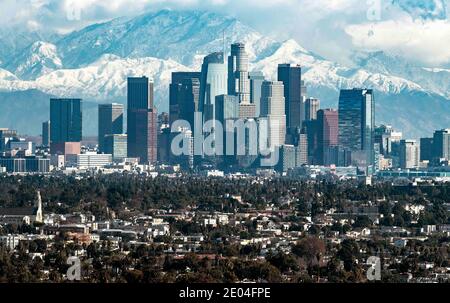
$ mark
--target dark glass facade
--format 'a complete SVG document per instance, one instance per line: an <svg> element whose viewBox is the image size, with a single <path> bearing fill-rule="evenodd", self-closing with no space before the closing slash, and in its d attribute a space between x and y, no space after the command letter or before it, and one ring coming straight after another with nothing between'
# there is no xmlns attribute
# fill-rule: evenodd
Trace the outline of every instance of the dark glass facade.
<svg viewBox="0 0 450 303"><path fill-rule="evenodd" d="M53 145L59 145L70 142L81 142L82 138L82 99L50 99L50 138L51 150Z"/></svg>
<svg viewBox="0 0 450 303"><path fill-rule="evenodd" d="M372 90L362 89L352 89L350 90L341 90L339 100L339 143L341 147L350 152L358 158L358 162L365 162L365 165L373 165L374 161L374 154L373 150L374 142L375 117L374 98Z"/></svg>
<svg viewBox="0 0 450 303"><path fill-rule="evenodd" d="M140 163L155 163L157 160L157 146L158 124L158 116L156 110L153 105L153 83L146 77L139 78L128 78L128 96L127 94L128 108L127 131L128 132L127 147L128 157L140 158Z"/></svg>

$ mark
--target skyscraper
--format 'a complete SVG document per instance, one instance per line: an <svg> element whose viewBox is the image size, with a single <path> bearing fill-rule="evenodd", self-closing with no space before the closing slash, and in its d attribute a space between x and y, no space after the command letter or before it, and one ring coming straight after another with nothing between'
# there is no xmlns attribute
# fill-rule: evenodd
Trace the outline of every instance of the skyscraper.
<svg viewBox="0 0 450 303"><path fill-rule="evenodd" d="M204 121L213 120L215 119L215 97L221 95L226 95L228 91L227 74L227 68L224 62L224 56L222 52L216 52L205 57L202 66L200 85L200 98L199 109L203 114Z"/></svg>
<svg viewBox="0 0 450 303"><path fill-rule="evenodd" d="M319 110L317 114L317 120L318 134L317 138L318 144L317 157L318 163L322 165L326 165L337 164L335 160L328 156L330 154L330 150L338 145L338 111L331 109L325 109L323 110Z"/></svg>
<svg viewBox="0 0 450 303"><path fill-rule="evenodd" d="M307 98L305 102L305 119L306 121L315 120L317 119L317 113L320 107L320 100L315 98Z"/></svg>
<svg viewBox="0 0 450 303"><path fill-rule="evenodd" d="M228 95L234 95L238 97L240 103L246 104L250 103L250 90L249 67L249 60L248 55L245 49L245 44L241 43L235 43L231 45L231 54L228 59Z"/></svg>
<svg viewBox="0 0 450 303"><path fill-rule="evenodd" d="M304 105L302 95L301 67L298 65L295 66L290 64L278 64L278 81L282 82L284 86L285 108L286 122L286 126L289 133L293 133L297 129L301 129L304 115Z"/></svg>
<svg viewBox="0 0 450 303"><path fill-rule="evenodd" d="M103 152L106 154L111 154L113 158L114 161L120 161L127 157L127 135L125 134L106 134L104 138L104 148Z"/></svg>
<svg viewBox="0 0 450 303"><path fill-rule="evenodd" d="M139 158L141 163L155 163L157 160L157 145L158 123L158 118L156 109L153 103L153 83L146 77L133 78L128 78L128 85L127 104L128 112L127 127L128 135L127 142L128 156L131 157Z"/></svg>
<svg viewBox="0 0 450 303"><path fill-rule="evenodd" d="M364 89L350 89L348 90L341 90L339 100L339 107L338 111L339 115L339 144L346 150L351 152L352 161L355 165L362 166L369 166L374 164L374 138L375 116L374 98L372 90Z"/></svg>
<svg viewBox="0 0 450 303"><path fill-rule="evenodd" d="M261 88L262 84L265 79L263 73L261 72L249 72L250 84L250 99L251 103L255 105L255 117L259 117L260 115L261 90Z"/></svg>
<svg viewBox="0 0 450 303"><path fill-rule="evenodd" d="M65 155L72 154L79 154L81 149L82 131L82 106L81 108L82 100L80 99L50 99L50 144L51 154L61 154Z"/></svg>
<svg viewBox="0 0 450 303"><path fill-rule="evenodd" d="M434 153L434 149L433 151L434 145L434 138L421 138L420 141L420 160L423 161L433 161L434 157L433 155Z"/></svg>
<svg viewBox="0 0 450 303"><path fill-rule="evenodd" d="M111 104L99 104L98 109L98 135L99 151L102 153L106 153L105 148L105 135L122 134L123 132L123 120L124 106L121 104L113 103Z"/></svg>
<svg viewBox="0 0 450 303"><path fill-rule="evenodd" d="M412 169L417 168L419 167L420 157L420 149L416 141L417 140L401 140L400 143L400 167L404 169Z"/></svg>
<svg viewBox="0 0 450 303"><path fill-rule="evenodd" d="M200 83L201 73L197 72L172 72L172 80L169 89L169 104L170 108L169 110L170 126L175 121L179 119L186 120L193 123L193 112L198 111L198 107ZM191 127L193 130L193 126L191 123Z"/></svg>
<svg viewBox="0 0 450 303"><path fill-rule="evenodd" d="M179 118L185 120L189 122L192 130L194 129L195 113L199 111L200 87L200 82L199 78L189 78L182 81L180 96L182 101L180 105L180 111Z"/></svg>
<svg viewBox="0 0 450 303"><path fill-rule="evenodd" d="M268 138L270 149L285 144L286 132L286 124L285 105L284 88L283 83L279 81L264 81L262 85L261 108L261 117L267 117L268 125Z"/></svg>
<svg viewBox="0 0 450 303"><path fill-rule="evenodd" d="M434 152L433 151L434 157L434 158L441 159L449 160L450 158L450 129L442 129L444 130L439 130L435 131L433 138Z"/></svg>
<svg viewBox="0 0 450 303"><path fill-rule="evenodd" d="M49 147L50 145L50 121L46 121L42 123L42 145L46 147Z"/></svg>
<svg viewBox="0 0 450 303"><path fill-rule="evenodd" d="M229 119L237 119L239 115L239 101L237 97L238 96L223 95L221 95L216 97L216 112L215 117L216 115L216 120L220 121L225 128L225 121Z"/></svg>

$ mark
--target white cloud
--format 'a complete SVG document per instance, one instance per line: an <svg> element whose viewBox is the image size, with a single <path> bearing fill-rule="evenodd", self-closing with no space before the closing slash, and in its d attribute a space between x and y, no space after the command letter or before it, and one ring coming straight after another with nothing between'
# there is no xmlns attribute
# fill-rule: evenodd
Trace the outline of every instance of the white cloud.
<svg viewBox="0 0 450 303"><path fill-rule="evenodd" d="M383 50L398 54L410 59L424 62L434 66L450 62L450 23L446 20L434 20L426 21L414 20L408 16L401 19L385 21L377 23L370 23L351 25L346 28L346 33L352 37L353 44L360 49Z"/></svg>

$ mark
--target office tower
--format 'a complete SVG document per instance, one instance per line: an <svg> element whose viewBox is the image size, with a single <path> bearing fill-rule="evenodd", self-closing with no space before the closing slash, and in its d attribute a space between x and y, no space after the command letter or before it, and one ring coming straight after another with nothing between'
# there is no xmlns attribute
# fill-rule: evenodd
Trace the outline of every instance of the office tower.
<svg viewBox="0 0 450 303"><path fill-rule="evenodd" d="M295 146L291 145L281 145L280 148L280 156L279 161L277 166L276 166L278 171L282 173L285 173L292 169L296 167L296 151Z"/></svg>
<svg viewBox="0 0 450 303"><path fill-rule="evenodd" d="M439 130L435 131L433 138L434 150L433 154L434 158L439 159L449 160L450 158L450 129L442 129L444 130Z"/></svg>
<svg viewBox="0 0 450 303"><path fill-rule="evenodd" d="M243 103L239 104L239 118L242 119L248 119L255 118L256 116L256 106L255 104L247 103Z"/></svg>
<svg viewBox="0 0 450 303"><path fill-rule="evenodd" d="M158 157L158 162L162 164L169 164L171 160L171 139L173 138L173 134L171 132L171 128L167 127L163 128L162 127L158 133L158 152L157 159Z"/></svg>
<svg viewBox="0 0 450 303"><path fill-rule="evenodd" d="M307 98L305 102L305 121L314 120L318 119L317 118L317 113L320 107L320 100L315 98Z"/></svg>
<svg viewBox="0 0 450 303"><path fill-rule="evenodd" d="M386 125L382 125L380 126L375 128L374 133L374 143L378 143L380 146L380 153L385 156L391 156L393 147L392 148L393 144L399 143L402 138L402 134L401 132L397 132L391 127L393 126Z"/></svg>
<svg viewBox="0 0 450 303"><path fill-rule="evenodd" d="M317 114L317 125L318 129L317 140L317 148L318 146L317 155L317 162L322 165L326 165L337 164L333 160L327 157L329 149L338 145L338 135L339 131L338 118L338 112L333 109L326 109L322 110L319 110Z"/></svg>
<svg viewBox="0 0 450 303"><path fill-rule="evenodd" d="M42 123L42 145L46 147L49 147L50 145L50 121L46 121Z"/></svg>
<svg viewBox="0 0 450 303"><path fill-rule="evenodd" d="M261 88L262 84L265 79L263 73L261 72L249 72L250 84L250 102L255 105L255 117L259 117L260 115L261 90Z"/></svg>
<svg viewBox="0 0 450 303"><path fill-rule="evenodd" d="M193 169L194 165L194 143L193 132L188 128L180 127L170 133L170 142L172 142L175 137L182 138L183 145L179 147L183 149L183 153L175 155L173 154L170 155L170 159L172 163L181 165L182 168L187 169Z"/></svg>
<svg viewBox="0 0 450 303"><path fill-rule="evenodd" d="M216 97L216 105L215 112L216 120L221 122L225 129L225 121L231 119L237 119L239 116L239 100L237 96L224 95L220 95Z"/></svg>
<svg viewBox="0 0 450 303"><path fill-rule="evenodd" d="M199 109L203 114L204 121L213 120L215 119L215 108L214 110L216 96L228 94L227 73L227 67L224 63L224 57L222 52L217 52L209 55L204 58L202 66L200 85L200 98Z"/></svg>
<svg viewBox="0 0 450 303"><path fill-rule="evenodd" d="M282 82L278 81L264 81L262 85L261 108L261 117L267 117L268 125L268 133L269 147L273 149L277 146L284 145L286 136L286 123L285 106L284 87Z"/></svg>
<svg viewBox="0 0 450 303"><path fill-rule="evenodd" d="M181 91L180 93L182 101L180 105L180 112L179 117L180 119L188 121L190 125L192 130L194 129L195 115L196 112L199 112L200 86L200 82L199 78L189 78L183 80L181 86Z"/></svg>
<svg viewBox="0 0 450 303"><path fill-rule="evenodd" d="M121 104L114 103L110 104L98 104L98 145L100 153L105 153L105 137L106 135L121 134L123 133L123 120L124 106Z"/></svg>
<svg viewBox="0 0 450 303"><path fill-rule="evenodd" d="M77 154L81 153L82 127L82 99L50 99L50 150L51 154L58 154L62 155Z"/></svg>
<svg viewBox="0 0 450 303"><path fill-rule="evenodd" d="M278 81L282 82L284 86L285 108L286 121L286 125L289 134L293 133L297 129L301 129L303 121L304 111L304 102L302 96L302 91L301 68L299 65L294 66L290 64L278 64Z"/></svg>
<svg viewBox="0 0 450 303"><path fill-rule="evenodd" d="M201 72L173 72L171 83L169 89L169 102L170 110L169 108L170 126L175 121L179 119L186 120L190 122L193 121L193 112L198 111L198 107ZM191 124L191 129L193 129L193 124Z"/></svg>
<svg viewBox="0 0 450 303"><path fill-rule="evenodd" d="M375 112L373 91L365 89L352 89L348 90L341 90L339 100L339 107L338 111L339 115L339 144L345 149L351 152L352 161L356 165L361 167L373 165L374 161L374 151L373 153L374 137Z"/></svg>
<svg viewBox="0 0 450 303"><path fill-rule="evenodd" d="M127 106L128 110L127 129L128 133L127 144L128 157L140 158L140 163L146 163L154 164L157 160L157 145L158 123L158 115L153 103L153 83L146 77L128 78L127 97L128 104Z"/></svg>
<svg viewBox="0 0 450 303"><path fill-rule="evenodd" d="M9 141L14 140L18 138L16 130L11 130L7 128L0 128L0 152L5 152Z"/></svg>
<svg viewBox="0 0 450 303"><path fill-rule="evenodd" d="M307 134L301 132L298 136L298 142L296 148L295 146L296 152L296 167L300 167L303 165L307 165L308 163L308 139Z"/></svg>
<svg viewBox="0 0 450 303"><path fill-rule="evenodd" d="M420 157L420 149L416 141L417 140L401 140L400 145L400 168L405 169L412 169L417 168L419 167Z"/></svg>
<svg viewBox="0 0 450 303"><path fill-rule="evenodd" d="M433 155L434 153L434 138L420 138L420 160L423 161L433 161L434 157Z"/></svg>
<svg viewBox="0 0 450 303"><path fill-rule="evenodd" d="M114 161L121 161L126 158L127 158L128 153L127 152L127 135L125 134L106 134L104 137L104 147L103 152L106 154L111 154L113 158Z"/></svg>
<svg viewBox="0 0 450 303"><path fill-rule="evenodd" d="M250 103L250 90L249 67L249 60L247 52L245 50L245 44L241 43L235 43L231 45L231 54L228 59L228 95L234 95L238 97L239 103L248 104Z"/></svg>
<svg viewBox="0 0 450 303"><path fill-rule="evenodd" d="M306 134L308 142L308 164L314 165L318 165L318 157L319 159L318 152L318 135L319 131L318 122L317 120L308 120L303 122L303 124L302 133Z"/></svg>

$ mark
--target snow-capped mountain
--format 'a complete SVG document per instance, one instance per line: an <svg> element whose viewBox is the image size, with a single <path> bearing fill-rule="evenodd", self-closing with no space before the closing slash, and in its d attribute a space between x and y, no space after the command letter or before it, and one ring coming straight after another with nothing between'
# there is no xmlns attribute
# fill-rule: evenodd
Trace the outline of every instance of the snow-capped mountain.
<svg viewBox="0 0 450 303"><path fill-rule="evenodd" d="M248 51L251 59L275 42L265 37L249 27L243 24L234 18L203 11L181 11L163 10L156 13L145 14L134 18L120 18L105 23L93 25L68 35L60 40L57 44L65 65L69 67L79 67L95 61L105 53L113 54L125 58L154 57L164 59L171 59L189 66L193 64L195 55L203 56L215 51L221 51L224 46L224 37L232 40L226 41L225 46L235 41L240 41L248 44Z"/></svg>
<svg viewBox="0 0 450 303"><path fill-rule="evenodd" d="M4 67L9 70L14 71L15 75L24 80L30 80L38 78L38 77L49 73L55 70L63 68L62 62L57 53L57 47L53 44L41 41L36 41L22 52L23 53Z"/></svg>
<svg viewBox="0 0 450 303"><path fill-rule="evenodd" d="M392 75L406 79L408 79L416 83L419 83L422 88L450 99L450 69L442 69L421 67L399 56L388 54L382 51L377 52L359 53L355 54L354 59L355 63L361 68L373 73L380 73L388 75Z"/></svg>
<svg viewBox="0 0 450 303"><path fill-rule="evenodd" d="M36 89L51 95L58 96L81 96L86 99L102 101L107 100L118 100L123 99L126 94L126 85L127 77L133 76L150 75L155 81L156 106L164 107L161 101L167 97L172 72L179 71L191 71L191 69L180 64L172 60L165 60L154 58L123 59L117 56L108 54L102 56L99 60L85 67L77 69L63 69L51 72L38 78L34 81L22 81L16 78L10 73L5 72L5 78L0 71L0 86L9 91L18 91L23 90Z"/></svg>
<svg viewBox="0 0 450 303"><path fill-rule="evenodd" d="M376 88L379 92L397 94L403 91L424 91L419 84L394 76L392 76L388 73L374 72L372 73L364 69L348 68L332 62L316 57L302 47L294 40L288 40L280 45L278 49L271 55L256 63L253 67L253 69L262 71L266 78L275 80L277 73L277 68L279 63L301 64L303 71L303 78L308 86L314 88L318 88L325 87L335 91L346 88L361 87L369 87Z"/></svg>
<svg viewBox="0 0 450 303"><path fill-rule="evenodd" d="M303 69L303 77L308 87L309 95L321 98L324 106L337 107L339 89L358 87L373 88L377 93L377 123L389 123L415 137L429 133L435 129L450 126L450 91L449 70L428 69L382 53L355 55L355 66L349 67L327 60L299 45L295 40L279 41L266 37L232 17L201 11L176 11L164 10L156 13L149 13L133 18L120 18L104 23L92 25L49 43L38 40L24 48L21 52L0 69L0 91L14 93L31 90L37 90L49 95L69 97L81 97L90 102L126 102L126 77L137 75L145 75L155 80L155 102L160 112L168 110L168 89L172 71L198 71L205 54L224 49L224 36L227 51L232 42L245 42L252 69L262 71L268 79L276 79L278 63L300 64ZM0 126L5 123L2 119L14 119L14 113L5 117L0 114ZM96 130L84 128L87 133L93 134ZM12 98L5 98L9 103ZM36 133L40 130L37 124ZM42 120L49 119L43 116Z"/></svg>

